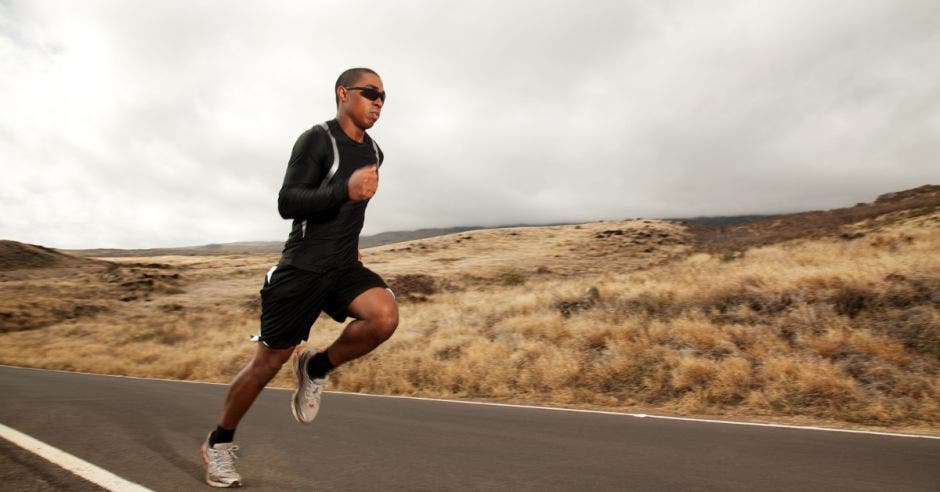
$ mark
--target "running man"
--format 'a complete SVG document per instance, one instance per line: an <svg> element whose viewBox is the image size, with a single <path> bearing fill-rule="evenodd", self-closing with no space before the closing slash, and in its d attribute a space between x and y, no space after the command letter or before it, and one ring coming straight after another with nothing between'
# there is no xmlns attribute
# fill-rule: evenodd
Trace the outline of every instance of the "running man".
<svg viewBox="0 0 940 492"><path fill-rule="evenodd" d="M297 421L306 424L313 421L319 411L321 395L330 371L340 365L369 353L392 335L398 324L398 310L394 296L382 278L362 265L358 249L358 241L367 204L378 188L378 170L383 160L383 152L366 132L379 118L385 99L384 86L378 74L368 68L353 68L342 73L335 84L336 118L313 127L302 134L294 145L278 200L279 214L286 219L294 220L279 263L267 272L260 292L262 308L257 348L253 358L231 383L217 428L209 434L201 449L208 484L217 487L237 487L243 483L235 468L233 437L238 424L260 392L293 354L292 369L298 383L290 402L291 413ZM297 346L308 338L311 327L322 310L338 322L353 318L335 342L323 351L315 352Z"/></svg>

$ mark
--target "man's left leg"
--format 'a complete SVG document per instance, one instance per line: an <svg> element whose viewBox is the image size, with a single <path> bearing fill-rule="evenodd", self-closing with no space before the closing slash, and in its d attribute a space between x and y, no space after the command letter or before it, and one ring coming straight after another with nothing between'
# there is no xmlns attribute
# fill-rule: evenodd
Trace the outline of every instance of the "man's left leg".
<svg viewBox="0 0 940 492"><path fill-rule="evenodd" d="M348 324L340 336L326 351L329 356L329 360L334 367L350 361L367 354L391 337L398 325L399 319L398 307L394 297L387 288L374 287L364 292L355 298L347 308L347 312L356 319Z"/></svg>
<svg viewBox="0 0 940 492"><path fill-rule="evenodd" d="M369 353L390 337L398 326L399 319L397 303L391 291L383 287L373 287L355 297L345 310L356 319L347 325L338 339L324 351L314 354L305 349L298 352L293 365L295 375L298 379L298 387L294 394L292 409L294 417L301 423L309 423L315 418L319 408L320 396L327 379L327 375L333 368Z"/></svg>

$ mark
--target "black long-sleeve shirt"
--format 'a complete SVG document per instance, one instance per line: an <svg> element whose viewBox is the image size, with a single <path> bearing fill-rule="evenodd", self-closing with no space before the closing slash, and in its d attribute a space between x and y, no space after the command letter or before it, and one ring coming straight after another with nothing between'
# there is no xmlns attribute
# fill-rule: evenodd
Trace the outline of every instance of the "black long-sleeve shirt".
<svg viewBox="0 0 940 492"><path fill-rule="evenodd" d="M385 156L367 133L362 144L349 139L335 119L327 122L330 133L318 124L301 134L294 145L278 200L279 214L286 219L293 219L292 227L282 253L281 263L288 264L311 271L325 271L357 262L358 240L364 221L365 213L369 200L354 202L348 198L348 180L352 173L361 167L382 162ZM330 171L334 161L333 143L329 135L334 137L339 157L339 166L330 177Z"/></svg>

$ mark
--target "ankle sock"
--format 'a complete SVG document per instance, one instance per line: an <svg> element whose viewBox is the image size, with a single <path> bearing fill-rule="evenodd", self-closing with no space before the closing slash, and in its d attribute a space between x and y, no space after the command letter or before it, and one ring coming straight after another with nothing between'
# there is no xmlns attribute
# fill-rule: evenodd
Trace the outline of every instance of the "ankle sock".
<svg viewBox="0 0 940 492"><path fill-rule="evenodd" d="M309 360L306 368L308 376L314 379L323 378L335 367L329 358L327 350L316 354Z"/></svg>
<svg viewBox="0 0 940 492"><path fill-rule="evenodd" d="M209 439L209 446L211 447L218 443L229 443L233 442L234 435L235 433L235 429L225 429L218 425L216 429L211 433Z"/></svg>

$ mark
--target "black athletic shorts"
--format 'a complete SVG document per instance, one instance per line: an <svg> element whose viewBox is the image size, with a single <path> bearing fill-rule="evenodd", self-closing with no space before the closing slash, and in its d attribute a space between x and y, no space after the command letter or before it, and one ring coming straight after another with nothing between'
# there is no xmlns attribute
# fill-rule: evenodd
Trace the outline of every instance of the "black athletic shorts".
<svg viewBox="0 0 940 492"><path fill-rule="evenodd" d="M260 291L262 311L260 321L260 335L252 338L278 350L295 346L308 338L311 327L323 310L337 322L343 322L350 314L345 310L357 296L374 287L388 288L381 277L363 266L360 261L346 267L323 273L309 271L286 264L279 264L269 270Z"/></svg>

